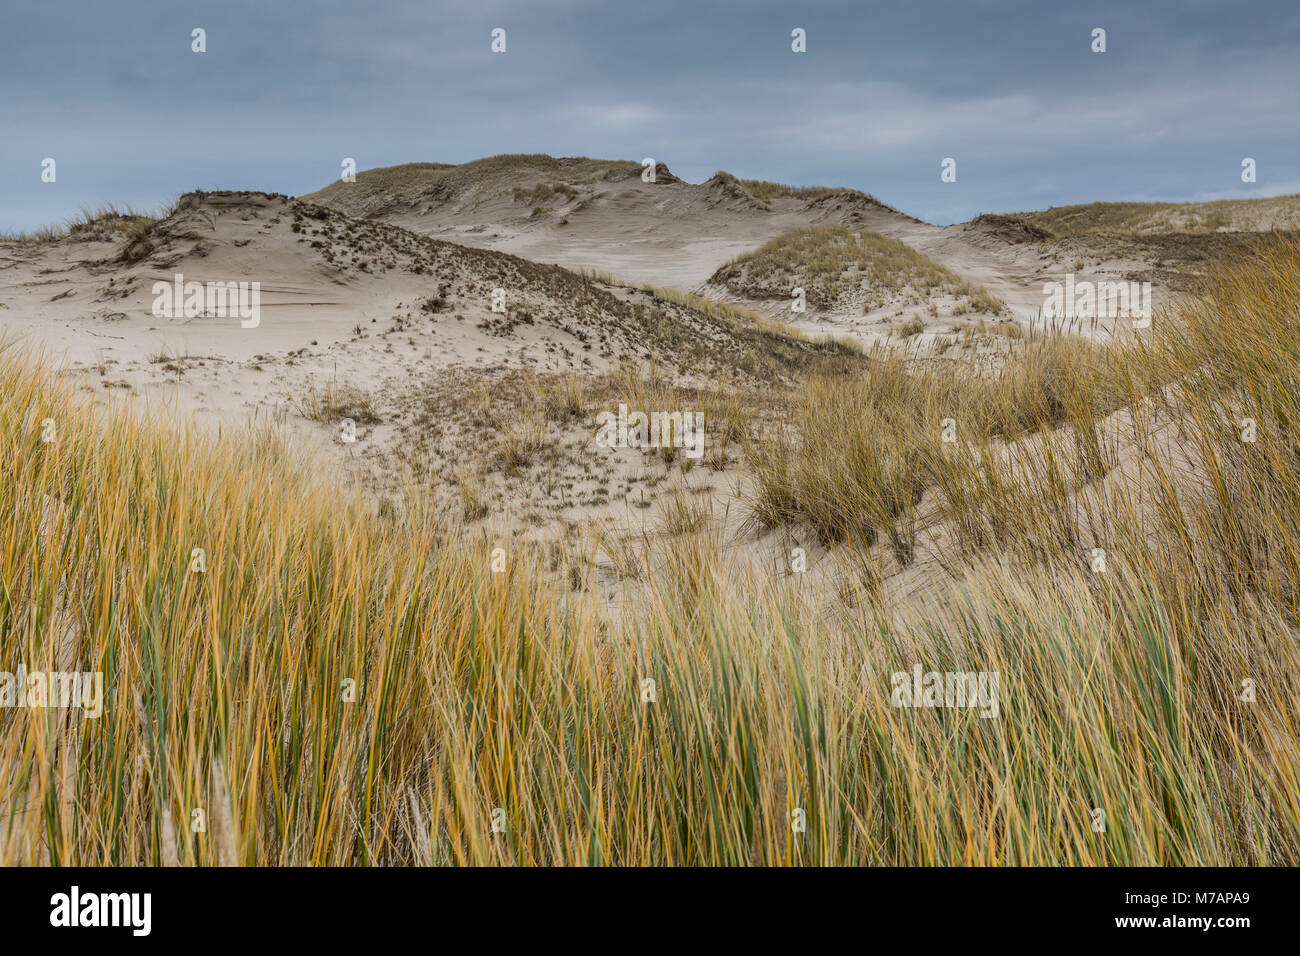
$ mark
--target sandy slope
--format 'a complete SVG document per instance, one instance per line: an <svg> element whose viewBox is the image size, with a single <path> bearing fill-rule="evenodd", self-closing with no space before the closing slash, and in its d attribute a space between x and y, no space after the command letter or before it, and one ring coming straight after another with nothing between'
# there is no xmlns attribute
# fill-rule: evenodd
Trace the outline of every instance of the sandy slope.
<svg viewBox="0 0 1300 956"><path fill-rule="evenodd" d="M406 201L377 203L362 174L357 183L337 182L307 197L356 215L365 215L457 243L513 253L535 261L609 273L620 280L726 297L725 292L707 281L721 265L793 229L825 223L872 230L905 243L1005 302L1016 320L1028 324L1041 311L1044 282L1058 280L1074 266L1042 243L1009 241L1004 232L975 223L941 227L919 221L860 193L841 191L814 199L779 196L761 202L735 183L718 175L698 185L681 181L660 164L654 184L628 172L577 184L575 196L549 199L546 213L535 214L530 200L513 199L512 188L537 186L562 178L564 170L522 163L505 180L501 171L461 192L440 186L412 192ZM850 334L870 343L887 339L894 310L866 316L824 314L792 316L785 301L744 303L810 331ZM1084 275L1097 280L1121 278L1144 263L1134 260L1094 261ZM926 320L929 333L947 331L953 324L943 316Z"/></svg>
<svg viewBox="0 0 1300 956"><path fill-rule="evenodd" d="M636 164L525 158L518 162L487 161L427 189L418 177L392 190L366 181L333 184L312 196L331 208L261 193L195 194L148 236L152 248L136 261L123 261L124 237L115 234L42 243L0 242L0 322L5 334L44 349L96 399L172 408L226 428L275 421L328 466L351 469L380 484L409 468L432 480L460 484L463 472L474 471L493 514L508 513L530 525L611 519L636 530L661 519L667 494L683 488L727 513L727 528L739 537L747 524L743 506L728 510L748 478L723 461L687 473L652 454L596 451L588 421L546 422L531 464L514 474L501 466L501 445L521 442L539 401L527 375L575 372L607 402L615 396L604 377L625 362L656 367L677 385L704 386L736 377L758 393L802 362L801 347L730 327L724 320L641 291L586 280L548 264L607 273L624 281L725 296L707 283L719 266L795 228L837 224L893 237L1005 301L1018 322L1031 322L1042 304L1042 284L1072 270L1090 278L1122 277L1151 268L1151 245L1101 242L1092 237L1052 244L1028 227L990 217L946 228L920 222L861 193L834 191L760 199L722 174L696 186L679 180L661 164L655 183L643 182ZM261 324L247 329L233 316L162 317L152 312L154 282L172 282L177 274L197 281L260 281ZM745 302L812 333L851 333L866 342L890 341L900 309L867 314L790 314L788 301ZM357 442L343 442L338 419L359 412L351 403L318 415L314 400L330 390L366 397L371 415L358 422ZM957 317L941 309L909 347L951 332ZM534 191L576 170L583 174L539 202ZM492 311L494 288L507 291L507 311Z"/></svg>
<svg viewBox="0 0 1300 956"><path fill-rule="evenodd" d="M201 410L251 408L270 390L242 386L266 382L262 367L273 360L298 370L297 378L336 367L357 385L373 385L398 367L419 373L452 366L527 366L544 372L575 368L592 372L610 369L621 356L646 357L641 335L616 308L618 298L569 274L503 255L477 252L372 223L352 223L334 212L330 223L312 218L311 209L280 197L243 193L205 195L160 225L152 237L154 252L138 263L119 261L122 239L34 244L0 243L0 305L6 330L52 351L74 367L92 366L105 378L145 389L169 377L158 368L177 358L187 363L179 382ZM154 282L172 283L178 274L188 281L258 281L262 318L256 328L243 328L239 316L161 316L154 314ZM506 292L506 312L494 313L491 293L498 287ZM281 371L272 380L287 383L293 377ZM432 311L426 304L431 297L444 300ZM584 327L582 318L605 318ZM326 228L335 235L316 238Z"/></svg>
<svg viewBox="0 0 1300 956"><path fill-rule="evenodd" d="M719 480L702 467L689 478L654 454L595 448L586 420L538 424L531 376L574 373L591 387L625 363L651 367L676 384L781 377L818 349L734 327L723 318L495 251L464 247L278 196L195 193L149 233L150 251L138 261L122 261L125 237L70 238L48 243L0 243L0 320L5 336L39 349L95 399L175 411L229 429L273 421L295 438L295 447L324 465L358 473L370 488L387 491L406 470L447 487L473 471L492 512L533 523L613 518L633 527L656 517L661 497L678 487L713 488ZM259 325L246 329L238 315L157 315L154 283L172 284L178 274L188 281L257 281L261 291ZM501 447L528 444L534 427L542 429L530 466L502 468ZM321 410L315 400L332 392L363 395L367 402ZM344 441L343 417L356 421L356 442ZM492 308L496 288L506 293L504 312Z"/></svg>
<svg viewBox="0 0 1300 956"><path fill-rule="evenodd" d="M532 198L514 199L514 191L566 181L566 165L580 160L549 160L554 166L522 159L508 169L494 169L473 184L454 191L434 178L424 190L409 191L405 202L377 202L363 172L356 183L336 182L304 198L356 215L371 217L467 245L506 251L540 262L551 262L575 269L607 271L620 279L689 291L699 288L722 263L796 227L831 222L886 231L917 222L864 194L845 191L835 196L812 200L781 196L762 202L720 174L698 185L679 180L663 163L657 164L654 183L645 182L637 169L612 169L598 177L574 178L573 195L546 198L546 212L536 214Z"/></svg>
<svg viewBox="0 0 1300 956"><path fill-rule="evenodd" d="M489 248L571 268L607 272L622 280L689 291L701 286L718 265L782 233L813 221L797 199L776 200L770 213L740 191L715 180L696 186L679 181L664 171L652 185L636 177L596 184L539 217L507 195L468 205L449 200L423 209L386 213L380 218L412 230L467 245ZM340 185L322 201L337 201Z"/></svg>

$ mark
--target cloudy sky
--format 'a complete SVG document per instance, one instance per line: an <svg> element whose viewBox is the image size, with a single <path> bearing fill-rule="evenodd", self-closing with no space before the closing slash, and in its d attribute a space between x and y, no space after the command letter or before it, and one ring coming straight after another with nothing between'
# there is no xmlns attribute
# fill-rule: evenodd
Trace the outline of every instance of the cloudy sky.
<svg viewBox="0 0 1300 956"><path fill-rule="evenodd" d="M27 229L65 219L84 205L112 201L149 207L194 188L255 188L301 195L339 176L341 159L354 156L360 169L414 161L460 162L507 151L661 160L682 178L699 182L721 168L746 178L856 187L929 222L950 223L980 214L1101 200L1187 200L1300 193L1300 4L1293 0L1061 2L1054 0L815 0L811 2L638 0L349 0L154 0L46 0L8 6L0 34L0 230ZM957 159L957 182L939 181L944 157ZM1241 182L1242 158L1257 160L1257 183ZM491 53L491 30L506 29L506 54ZM791 52L791 30L806 30L807 53ZM41 182L43 158L56 159L57 182ZM191 52L193 28L206 30L207 52ZM1105 28L1107 52L1093 54L1091 33Z"/></svg>

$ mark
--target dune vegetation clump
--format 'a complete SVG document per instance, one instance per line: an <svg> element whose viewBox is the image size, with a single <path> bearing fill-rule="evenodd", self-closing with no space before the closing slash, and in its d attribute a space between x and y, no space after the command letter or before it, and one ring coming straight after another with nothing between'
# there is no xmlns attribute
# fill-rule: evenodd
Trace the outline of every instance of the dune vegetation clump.
<svg viewBox="0 0 1300 956"><path fill-rule="evenodd" d="M1239 231L1267 231L1273 229L1296 229L1300 222L1294 195L1287 196L1180 203L1168 202L1099 202L1050 208L1033 212L1011 214L1003 218L1046 231L1051 238L1065 238L1099 234L1143 235L1212 233L1220 230Z"/></svg>
<svg viewBox="0 0 1300 956"><path fill-rule="evenodd" d="M139 211L128 206L121 207L108 203L95 208L83 207L79 213L60 226L47 226L33 232L0 233L0 242L13 242L25 244L48 243L67 238L83 241L115 241L125 238L127 242L122 254L124 261L136 261L149 253L134 257L128 254L145 237L153 226L173 213L176 208L174 204L152 211Z"/></svg>
<svg viewBox="0 0 1300 956"><path fill-rule="evenodd" d="M375 215L395 209L437 201L451 200L472 207L508 194L514 201L534 204L559 195L566 200L576 197L583 186L607 180L620 180L641 174L641 165L630 161L606 161L582 157L558 158L543 154L503 154L461 164L411 163L359 172L354 182L336 182L303 198L312 202L333 206L351 215Z"/></svg>
<svg viewBox="0 0 1300 956"><path fill-rule="evenodd" d="M720 170L713 177L719 181L741 187L752 197L761 204L768 205L773 199L792 198L811 203L828 199L843 198L864 201L870 204L888 208L875 197L861 191L847 187L795 186L763 180L740 179L729 173Z"/></svg>
<svg viewBox="0 0 1300 956"><path fill-rule="evenodd" d="M965 302L965 311L1000 313L1005 304L899 240L868 230L826 225L799 228L782 235L718 268L710 281L727 288L732 294L750 299L790 299L794 287L803 289L808 304L820 310L860 311L897 301L920 305L936 295L950 295Z"/></svg>

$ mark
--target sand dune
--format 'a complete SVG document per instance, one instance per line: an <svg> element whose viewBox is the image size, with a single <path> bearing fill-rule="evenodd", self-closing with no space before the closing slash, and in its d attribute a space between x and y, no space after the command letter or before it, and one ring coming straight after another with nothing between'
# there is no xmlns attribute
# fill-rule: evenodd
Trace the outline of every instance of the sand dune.
<svg viewBox="0 0 1300 956"><path fill-rule="evenodd" d="M748 391L752 402L807 375L806 360L855 362L843 347L808 342L824 335L887 347L945 346L977 331L973 354L1001 355L998 327L1032 324L1043 303L1043 284L1071 271L1094 278L1188 277L1226 235L1122 236L1082 229L1079 216L989 216L947 228L924 223L854 190L747 183L722 172L699 184L685 183L660 162L650 183L638 163L509 155L456 166L428 163L368 171L299 200L260 193L192 193L154 224L104 219L51 242L0 242L0 317L8 333L45 350L100 399L171 408L226 427L274 421L330 467L349 468L377 487L412 469L456 488L469 470L503 510L537 519L657 521L664 492L684 484L723 500L737 491L702 476L666 482L644 455L615 455L595 475L579 450L592 442L590 422L531 422L543 389L571 374L613 408L628 367L646 369L700 400L719 381ZM234 313L157 314L155 284L169 285L184 282L258 283L260 319L254 324ZM847 238L856 250L827 297L814 290L813 260L800 261L790 240L812 229ZM786 287L799 283L813 290L806 313L792 313ZM502 468L502 442L519 444L531 466ZM760 282L747 265L765 248L768 262ZM493 401L509 411L519 428L503 430ZM1166 211L1144 218L1130 210L1132 221L1182 221ZM339 431L344 418L355 423L355 443ZM753 311L719 312L713 299ZM540 471L550 474L545 493L535 487Z"/></svg>

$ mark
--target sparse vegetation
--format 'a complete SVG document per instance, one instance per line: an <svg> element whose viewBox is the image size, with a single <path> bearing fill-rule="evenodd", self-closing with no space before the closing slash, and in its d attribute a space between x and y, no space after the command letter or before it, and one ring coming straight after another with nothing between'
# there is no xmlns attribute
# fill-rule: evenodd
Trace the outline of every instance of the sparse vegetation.
<svg viewBox="0 0 1300 956"><path fill-rule="evenodd" d="M897 334L903 338L908 338L923 333L926 327L924 319L918 315L914 315L896 328Z"/></svg>
<svg viewBox="0 0 1300 956"><path fill-rule="evenodd" d="M1294 230L1300 227L1300 194L1276 197L1225 200L1191 203L1154 202L1103 202L1059 207L987 218L1025 226L1042 233L1044 238L1057 239L1103 234L1131 235L1194 234L1211 233L1220 230L1245 231Z"/></svg>
<svg viewBox="0 0 1300 956"><path fill-rule="evenodd" d="M355 216L375 215L385 210L414 204L418 208L453 198L472 207L505 194L517 201L535 204L557 195L573 199L582 185L598 181L623 179L641 174L640 164L629 161L606 161L585 158L557 158L542 154L504 154L458 165L434 163L413 163L358 172L355 183L335 183L303 198L311 202L329 205Z"/></svg>
<svg viewBox="0 0 1300 956"><path fill-rule="evenodd" d="M291 406L303 417L313 421L329 423L350 419L357 424L374 424L381 421L369 395L357 386L332 379L321 389L314 382L309 384L304 392L289 399Z"/></svg>
<svg viewBox="0 0 1300 956"><path fill-rule="evenodd" d="M128 206L122 208L110 203L94 209L83 207L79 214L60 226L47 226L32 232L0 233L0 241L29 244L46 243L70 238L82 241L126 241L120 253L123 261L133 262L148 255L139 251L146 243L147 235L152 226L172 213L176 206L172 204L155 211L137 211Z"/></svg>
<svg viewBox="0 0 1300 956"><path fill-rule="evenodd" d="M577 189L564 182L539 183L530 189L520 186L514 187L512 191L513 198L517 202L529 202L538 203L542 201L551 200L555 197L560 197L561 201L574 198L579 194Z"/></svg>
<svg viewBox="0 0 1300 956"><path fill-rule="evenodd" d="M778 198L793 198L808 201L817 201L833 197L843 197L861 200L890 209L873 196L855 189L843 187L833 187L813 186L801 187L760 180L740 179L724 171L718 171L714 176L721 181L736 185L742 188L755 199L763 203Z"/></svg>

